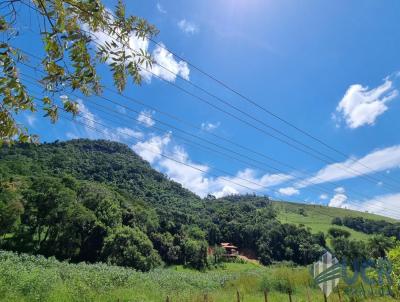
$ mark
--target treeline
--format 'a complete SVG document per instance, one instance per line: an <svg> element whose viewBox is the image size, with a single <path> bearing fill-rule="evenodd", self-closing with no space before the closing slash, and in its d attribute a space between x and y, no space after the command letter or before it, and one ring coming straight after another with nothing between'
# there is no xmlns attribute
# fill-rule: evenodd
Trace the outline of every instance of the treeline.
<svg viewBox="0 0 400 302"><path fill-rule="evenodd" d="M185 226L176 231L172 237L167 226L161 226L155 211L138 201L130 200L103 184L78 180L70 176L59 178L44 176L37 176L26 179L19 178L6 182L2 181L0 188L0 200L1 248L14 251L55 257L60 260L95 262L101 261L123 266L129 266L144 271L160 265L163 259L168 262L184 263L192 267L201 268L206 264L202 262L206 256L207 244L201 231L195 227ZM23 189L16 189L17 185Z"/></svg>
<svg viewBox="0 0 400 302"><path fill-rule="evenodd" d="M312 234L307 228L279 223L275 209L267 197L235 196L219 199L202 199L153 169L128 147L122 144L105 141L74 140L37 145L24 144L0 148L0 248L20 252L53 256L61 260L95 262L101 261L146 271L163 264L182 264L199 269L205 269L209 264L207 253L208 246L218 244L223 241L232 242L240 247L253 250L264 264L285 260L306 265L318 258L325 246L325 234Z"/></svg>
<svg viewBox="0 0 400 302"><path fill-rule="evenodd" d="M387 256L388 251L396 246L396 241L392 238L381 235L374 235L366 241L351 239L349 237L341 236L331 238L331 246L335 255L339 260L343 260L347 261L351 266L353 262L360 263L360 261L382 258Z"/></svg>
<svg viewBox="0 0 400 302"><path fill-rule="evenodd" d="M354 230L368 234L381 234L388 237L394 237L398 240L400 240L400 223L393 223L386 221L382 220L378 220L366 219L362 217L345 217L343 218L337 217L332 220L332 224L341 226L345 226Z"/></svg>
<svg viewBox="0 0 400 302"><path fill-rule="evenodd" d="M104 141L76 140L72 142L44 144L36 146L27 144L0 149L0 220L1 230L0 247L4 249L48 256L53 256L61 260L96 262L100 261L134 268L145 271L164 263L171 264L177 263L200 269L207 266L207 249L206 232L200 229L200 215L193 215L203 208L199 198L154 170L125 145Z"/></svg>

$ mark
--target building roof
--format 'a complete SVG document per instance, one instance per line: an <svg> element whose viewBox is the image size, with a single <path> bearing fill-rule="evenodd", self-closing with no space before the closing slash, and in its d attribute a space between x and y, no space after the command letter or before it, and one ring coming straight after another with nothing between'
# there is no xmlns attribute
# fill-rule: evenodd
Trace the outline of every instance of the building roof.
<svg viewBox="0 0 400 302"><path fill-rule="evenodd" d="M221 247L226 248L235 249L239 248L230 243L221 243Z"/></svg>

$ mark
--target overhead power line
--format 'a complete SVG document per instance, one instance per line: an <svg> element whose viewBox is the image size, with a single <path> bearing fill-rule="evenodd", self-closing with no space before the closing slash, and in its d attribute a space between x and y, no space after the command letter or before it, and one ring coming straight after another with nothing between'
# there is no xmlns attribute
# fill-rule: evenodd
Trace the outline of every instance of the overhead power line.
<svg viewBox="0 0 400 302"><path fill-rule="evenodd" d="M236 119L257 130L294 148L319 160L328 164L333 164L333 163L341 165L346 170L359 177L375 184L381 180L369 175L368 175L353 168L345 166L344 164L335 162L336 160L329 156L324 154L318 150L303 143L285 134L281 131L251 116L246 113L242 113L261 123L265 126L284 136L306 148L326 157L328 160L312 153L292 143L258 127L239 117L217 106L205 99L196 95L172 82L167 81L144 67L143 69L171 85L183 91L192 97L206 103L212 107ZM175 75L177 77L185 81L191 85L205 92L214 97L221 102L222 101L229 107L237 110L238 108L216 96L210 93L206 90L170 70L157 62L154 63ZM397 190L397 188L391 186L390 184L384 183L382 187L391 192L391 190ZM67 2L71 5L87 13L91 12L86 11L76 4ZM111 35L105 33L109 38L114 39ZM91 36L95 33L85 31ZM23 2L21 2L36 10L37 9ZM118 36L118 32L114 34ZM93 42L98 44L95 40ZM130 46L129 48L134 51Z"/></svg>
<svg viewBox="0 0 400 302"><path fill-rule="evenodd" d="M28 65L24 63L23 64L25 65L32 68L37 71L40 71L38 70L34 67ZM108 100L107 99L101 96L98 97ZM42 73L44 72L42 71L41 71Z"/></svg>
<svg viewBox="0 0 400 302"><path fill-rule="evenodd" d="M260 189L255 189L232 180L227 178L224 176L220 176L197 167L191 164L186 163L167 155L163 153L156 152L149 148L145 148L147 151L158 154L162 157L177 163L188 167L208 175L219 178L228 183L231 183L254 192L264 193L263 188L268 189L277 194L279 194L279 192L266 186L260 186ZM99 130L95 127L85 123L71 119L75 122L80 123L93 130L101 133L104 135L108 134L104 131ZM107 128L107 126L98 121L85 117L80 116L88 121L102 126L103 127ZM228 175L232 177L237 177L236 176L225 171L220 169L214 168L216 170ZM400 215L400 212L396 211L397 210L383 208L379 208L379 210L387 210ZM295 198L291 198L298 203L303 204L308 204L301 200ZM135 142L140 142L140 140L131 135L126 135L131 137ZM358 205L348 200L348 203L356 206ZM325 215L335 218L336 217L328 214L322 213ZM281 199L276 201L285 202ZM60 108L64 111L66 110Z"/></svg>
<svg viewBox="0 0 400 302"><path fill-rule="evenodd" d="M265 113L273 117L299 132L324 146L347 159L351 158L348 154L329 144L307 131L299 127L293 123L284 118L261 105L249 97L246 96L209 73L205 71L189 61L168 48L163 44L156 41L152 38L148 37L149 40L159 47L167 51L180 60L186 63L191 67L228 90L241 98L248 103L249 103L261 110ZM365 168L373 171L375 170L362 163L358 160L353 161L359 164ZM385 177L398 184L399 182L398 180L389 176ZM204 88L198 87L200 90L204 91ZM186 82L188 80L183 78ZM162 68L166 69L163 65ZM181 77L179 74L177 76Z"/></svg>
<svg viewBox="0 0 400 302"><path fill-rule="evenodd" d="M154 120L161 124L190 136L194 137L207 143L227 151L267 166L280 173L287 174L287 172L281 170L271 166L265 163L257 161L251 158L241 154L223 146L214 143L208 140L202 138L198 136L157 119L154 118ZM121 107L129 111L132 111L138 114L142 112L140 112L115 101L109 98L100 95L98 97L104 100L113 104ZM315 183L306 179L305 181L303 178L302 182L312 186L313 185L319 187L323 193L331 193L330 189L326 189L320 184ZM213 149L209 147L204 147L209 150L213 150L213 151L228 157L234 159L243 163L244 161L235 157L231 155L224 153L218 150ZM45 73L40 70L25 63L21 63L24 65L38 72ZM369 198L368 196L359 193L351 189L350 192L363 197L364 198ZM78 98L81 98L91 102L91 100L77 95L73 93L69 93L69 94ZM33 77L23 73L20 74L31 79L37 82L37 79ZM254 166L253 164L249 164L257 169L262 171L259 166ZM186 138L181 138L186 141L190 141ZM27 81L35 85L39 84ZM158 128L155 126L151 126L151 128ZM103 106L98 104L96 102L97 106ZM335 185L330 182L326 182L333 185ZM316 178L318 180L322 180L317 177ZM270 173L269 170L265 172ZM125 115L120 113L119 113L121 115ZM194 144L201 145L196 143ZM248 162L245 163L248 164Z"/></svg>
<svg viewBox="0 0 400 302"><path fill-rule="evenodd" d="M238 175L234 175L235 178L240 179L249 183L251 183L259 187L263 188L263 186L254 182L254 181L239 177L236 176ZM225 174L230 174L230 173L220 169L216 168L214 168L214 169L219 171ZM355 205L357 204L351 201L347 201L347 203ZM250 188L246 186L245 187L247 188L254 191L255 190L254 188ZM104 127L108 127L106 125L100 124L103 125ZM85 117L83 118L87 119L89 118ZM382 210L382 208L379 208L379 210ZM94 121L90 120L92 121L90 122L96 122ZM391 210L392 212L394 211L392 210ZM111 121L114 122L116 121ZM277 192L279 191L274 191ZM233 176L232 174L231 176ZM399 214L400 216L400 213Z"/></svg>
<svg viewBox="0 0 400 302"><path fill-rule="evenodd" d="M206 173L214 177L221 179L226 182L231 183L254 192L255 191L262 192L261 189L255 189L231 180L223 176L219 176L202 169L190 164L181 161L177 159L167 155L163 153L156 152L149 148L145 148L148 152L156 153L160 156L167 159L191 168L200 172L207 174ZM88 128L100 133L104 135L110 134L93 126L93 123L97 124L107 129L109 127L96 120L91 119L87 117L81 116L84 119L90 122L91 124L86 123L72 118L72 119L62 116L61 117L79 124L81 124ZM140 140L133 136L128 134L125 134L137 142L140 142ZM216 169L229 176L235 177L235 175L230 174L223 170ZM279 192L265 186L264 187L265 189L269 189L275 193L279 194ZM293 199L298 203L305 204L305 201ZM320 213L333 218L336 217L326 213L325 213ZM34 96L36 99L41 100L41 98ZM59 108L63 111L66 112L63 108ZM283 202L285 200L276 200Z"/></svg>

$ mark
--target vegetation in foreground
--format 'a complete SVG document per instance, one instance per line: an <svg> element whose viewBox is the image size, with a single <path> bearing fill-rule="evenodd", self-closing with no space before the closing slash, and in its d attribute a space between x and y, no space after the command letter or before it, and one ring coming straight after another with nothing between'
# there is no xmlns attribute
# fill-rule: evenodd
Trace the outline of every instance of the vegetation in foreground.
<svg viewBox="0 0 400 302"><path fill-rule="evenodd" d="M291 289L293 301L323 301L322 293L319 288L312 284L308 270L303 267L295 267L282 265L266 267L251 263L228 263L206 272L202 272L177 266L166 268L161 268L145 273L126 268L101 264L71 264L38 256L20 255L10 252L0 251L0 301L41 301L45 302L84 301L166 301L167 297L172 301L205 301L205 295L209 301L237 301L237 292L242 301L264 301L264 290L268 289L269 302L288 301L288 289ZM374 287L374 297L367 291L368 298L364 298L361 292L350 300L342 284L341 295L344 301L397 301L389 296L379 297L380 289ZM329 298L329 301L340 301L335 291ZM361 288L358 284L354 289Z"/></svg>

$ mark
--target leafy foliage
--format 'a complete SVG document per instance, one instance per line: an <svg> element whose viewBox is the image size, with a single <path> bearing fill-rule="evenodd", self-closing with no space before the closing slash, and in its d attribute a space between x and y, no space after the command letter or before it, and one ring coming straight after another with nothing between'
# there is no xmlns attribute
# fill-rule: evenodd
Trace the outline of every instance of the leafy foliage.
<svg viewBox="0 0 400 302"><path fill-rule="evenodd" d="M352 262L356 261L360 261L370 259L377 259L386 257L388 252L394 247L396 242L394 238L389 238L382 235L375 235L366 242L358 240L353 240L343 236L334 237L332 240L332 246L334 250L335 254L339 260L346 260Z"/></svg>
<svg viewBox="0 0 400 302"><path fill-rule="evenodd" d="M105 238L102 252L103 256L107 261L120 266L134 267L143 271L147 271L161 264L161 260L157 252L153 249L153 245L149 238L137 227L132 228L125 226L113 230L110 235Z"/></svg>
<svg viewBox="0 0 400 302"><path fill-rule="evenodd" d="M83 1L73 0L35 0L30 3L33 10L37 11L43 20L44 29L38 23L38 30L41 34L44 54L41 62L44 75L40 81L47 93L41 100L45 113L54 123L58 117L58 107L51 97L54 93L67 92L71 90L77 90L86 95L101 93L100 77L97 73L97 65L103 63L108 65L113 76L115 85L119 91L123 91L130 76L137 85L141 83L141 68L152 66L152 57L143 49L133 49L130 45L132 37L143 39L157 34L156 28L141 17L127 15L123 3L119 1L114 13L106 8L100 0ZM28 58L23 57L21 51L12 47L11 42L16 36L14 27L18 25L19 15L16 5L27 5L20 0L8 0L8 5L2 5L2 15L0 15L0 32L7 37L6 42L0 43L0 95L3 99L0 105L0 144L12 142L17 136L19 142L36 141L38 137L29 135L27 129L15 122L15 114L26 110L35 111L37 104L33 101L33 97L27 90L18 72L17 64ZM63 101L63 109L75 115L78 111L78 104L66 97ZM97 40L92 33L101 32L110 36L109 41ZM97 47L92 47L95 42Z"/></svg>
<svg viewBox="0 0 400 302"><path fill-rule="evenodd" d="M394 283L394 288L398 293L400 290L400 246L398 245L389 251L388 256L389 259L392 265L392 275Z"/></svg>

